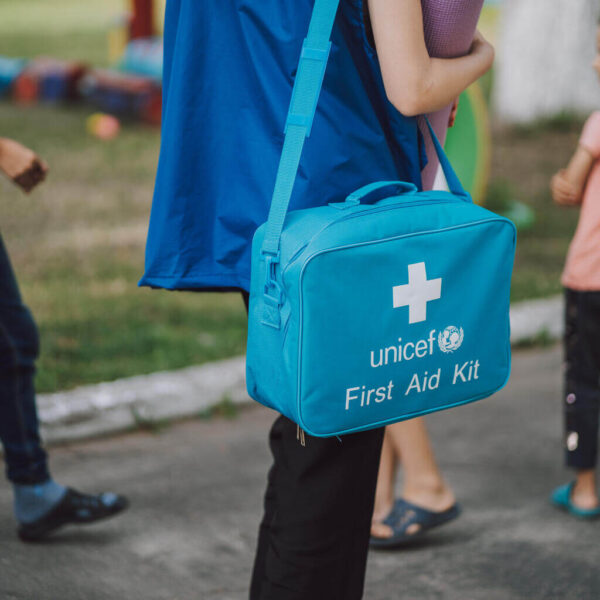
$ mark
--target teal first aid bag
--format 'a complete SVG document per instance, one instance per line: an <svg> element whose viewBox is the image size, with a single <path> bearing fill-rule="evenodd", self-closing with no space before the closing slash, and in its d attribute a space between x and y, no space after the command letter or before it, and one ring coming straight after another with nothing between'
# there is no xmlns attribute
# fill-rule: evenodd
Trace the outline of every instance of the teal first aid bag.
<svg viewBox="0 0 600 600"><path fill-rule="evenodd" d="M302 149L310 129L327 62L330 36L339 0L316 0L307 38L304 42L288 115L284 145L267 222L257 229L253 242L247 354L247 389L251 398L284 414L311 435L325 438L378 427L488 397L505 385L510 373L509 295L517 232L512 222L474 204L460 183L430 125L429 129L450 191L419 191L411 182L375 182L349 194L345 201L286 213Z"/></svg>

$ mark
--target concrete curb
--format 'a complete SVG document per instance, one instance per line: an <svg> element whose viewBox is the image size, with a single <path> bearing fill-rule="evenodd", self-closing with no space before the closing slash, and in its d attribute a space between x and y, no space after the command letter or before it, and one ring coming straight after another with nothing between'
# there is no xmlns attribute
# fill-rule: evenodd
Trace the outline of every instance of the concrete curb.
<svg viewBox="0 0 600 600"><path fill-rule="evenodd" d="M511 341L513 345L533 340L542 336L548 339L558 339L562 337L564 329L563 313L564 309L564 297L561 295L550 298L520 302L511 307L510 315L511 329Z"/></svg>
<svg viewBox="0 0 600 600"><path fill-rule="evenodd" d="M251 401L245 389L245 360L243 356L179 370L121 379L116 381L81 387L70 391L51 394L39 394L37 401L43 439L50 444L89 438L125 431L141 424L149 424L198 415L227 400L235 404L243 404ZM518 303L511 310L511 343L516 344L532 340L542 335L554 339L562 336L563 326L562 312L563 302L562 296Z"/></svg>
<svg viewBox="0 0 600 600"><path fill-rule="evenodd" d="M115 381L80 387L69 391L50 394L40 394L37 399L38 410L43 439L49 444L95 437L127 430L137 426L198 415L227 400L236 404L251 402L245 391L245 357L233 358L178 370L126 378Z"/></svg>

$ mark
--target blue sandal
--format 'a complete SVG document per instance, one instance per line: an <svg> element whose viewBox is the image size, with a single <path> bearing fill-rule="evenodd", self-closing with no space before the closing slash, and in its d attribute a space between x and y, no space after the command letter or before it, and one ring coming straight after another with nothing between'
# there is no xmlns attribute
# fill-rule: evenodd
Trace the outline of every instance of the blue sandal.
<svg viewBox="0 0 600 600"><path fill-rule="evenodd" d="M431 529L442 525L457 518L461 512L461 506L456 503L445 511L437 512L431 511L408 502L400 497L395 503L390 513L381 523L391 528L393 532L392 536L387 538L370 536L370 547L378 549L391 549L409 544ZM417 532L410 534L406 533L410 526L415 524L420 526Z"/></svg>
<svg viewBox="0 0 600 600"><path fill-rule="evenodd" d="M600 506L593 509L584 509L577 507L572 503L571 498L572 492L575 482L571 482L555 489L551 495L550 500L553 505L581 519L594 519L600 517Z"/></svg>

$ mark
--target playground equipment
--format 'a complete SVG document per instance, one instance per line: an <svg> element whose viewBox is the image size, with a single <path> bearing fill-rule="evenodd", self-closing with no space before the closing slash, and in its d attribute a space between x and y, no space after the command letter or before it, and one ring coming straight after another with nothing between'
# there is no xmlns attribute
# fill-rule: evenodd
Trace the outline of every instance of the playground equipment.
<svg viewBox="0 0 600 600"><path fill-rule="evenodd" d="M22 73L26 65L26 60L0 57L0 97L9 94L12 89L12 86L17 77Z"/></svg>
<svg viewBox="0 0 600 600"><path fill-rule="evenodd" d="M88 72L81 81L80 90L84 98L103 112L131 117L138 117L149 123L159 124L161 117L161 86L151 79L109 70L94 69Z"/></svg>
<svg viewBox="0 0 600 600"><path fill-rule="evenodd" d="M155 33L155 29L154 10L155 12L154 0L131 0L132 12L130 22L130 40L152 37Z"/></svg>
<svg viewBox="0 0 600 600"><path fill-rule="evenodd" d="M140 53L144 55L149 51L145 49L148 44L139 45L138 43L153 40L155 45L160 41L160 49L155 52L162 52L162 43L159 38L162 32L162 15L164 11L165 0L128 0L130 11L115 20L108 34L109 62L125 70L138 66L138 57ZM154 77L156 72L156 60L152 68L142 66L141 70L137 69L134 71L141 74L147 74ZM133 57L127 57L129 45L133 46ZM144 63L149 60L147 56L143 56ZM149 52L154 53L154 47Z"/></svg>
<svg viewBox="0 0 600 600"><path fill-rule="evenodd" d="M121 59L118 65L121 71L149 77L159 83L162 81L163 49L163 44L162 37L154 37L150 38L145 38L135 39L128 43Z"/></svg>
<svg viewBox="0 0 600 600"><path fill-rule="evenodd" d="M33 103L37 101L50 102L57 102L77 99L77 89L78 83L86 71L86 66L82 63L74 61L65 61L47 57L40 57L26 63L12 82L12 93L15 101L22 104Z"/></svg>
<svg viewBox="0 0 600 600"><path fill-rule="evenodd" d="M155 34L160 30L155 18L165 0L129 0L130 12L128 16L117 19L108 34L109 58L118 70L91 70L82 81L80 91L87 100L103 112L129 117L136 117L153 124L159 124L161 116L162 48L162 37ZM94 120L95 125L101 121Z"/></svg>
<svg viewBox="0 0 600 600"><path fill-rule="evenodd" d="M117 70L88 69L83 63L42 57L27 61L0 57L0 95L10 94L16 103L31 104L39 101L54 102L83 98L103 112L131 118L138 118L152 124L159 124L161 116L162 46L162 37L153 35L161 29L154 20L165 0L130 0L131 12L128 18L121 18L109 33L109 51L115 55ZM109 130L101 124L109 121L94 119L94 130Z"/></svg>
<svg viewBox="0 0 600 600"><path fill-rule="evenodd" d="M120 123L114 116L102 113L94 113L87 118L86 123L86 128L89 133L94 136L105 141L113 139L120 133Z"/></svg>

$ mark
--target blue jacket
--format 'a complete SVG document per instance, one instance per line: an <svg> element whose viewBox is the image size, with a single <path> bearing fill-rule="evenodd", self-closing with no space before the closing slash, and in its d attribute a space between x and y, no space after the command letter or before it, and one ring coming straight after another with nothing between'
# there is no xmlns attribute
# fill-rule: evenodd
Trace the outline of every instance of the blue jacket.
<svg viewBox="0 0 600 600"><path fill-rule="evenodd" d="M162 141L147 242L145 272L139 284L170 289L233 288L249 289L251 240L256 228L266 220L283 140L283 129L302 42L306 34L314 0L168 0L165 24ZM420 185L420 173L425 161L416 119L403 117L387 100L376 55L368 42L362 18L362 0L342 0L333 33L331 54L311 134L306 142L289 210L341 201L352 190L375 180L405 180Z"/></svg>

